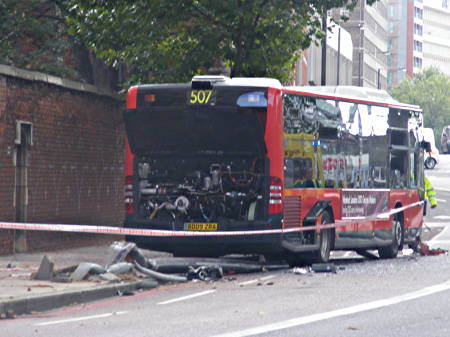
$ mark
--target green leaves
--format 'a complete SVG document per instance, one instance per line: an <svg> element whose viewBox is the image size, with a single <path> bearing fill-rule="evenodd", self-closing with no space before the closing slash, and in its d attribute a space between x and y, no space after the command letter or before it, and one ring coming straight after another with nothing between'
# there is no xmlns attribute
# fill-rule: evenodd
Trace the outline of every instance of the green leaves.
<svg viewBox="0 0 450 337"><path fill-rule="evenodd" d="M39 70L53 74L60 75L66 77L74 77L74 71L64 63L64 58L68 50L70 43L67 36L66 27L63 16L64 14L64 8L59 7L59 3L63 3L65 1L25 0L0 0L0 41L0 62L27 69Z"/></svg>
<svg viewBox="0 0 450 337"><path fill-rule="evenodd" d="M295 0L229 0L225 1L205 0L170 0L126 1L72 0L69 22L74 27L71 31L76 33L99 55L103 57L110 63L117 61L123 62L145 81L157 82L186 81L195 75L228 67L232 76L268 76L277 78L285 82L289 80L299 50L307 48L313 39L321 37L320 14L333 7L346 6L353 7L358 0L315 0L311 1Z"/></svg>
<svg viewBox="0 0 450 337"><path fill-rule="evenodd" d="M411 78L407 78L393 88L391 93L394 98L402 102L420 105L424 113L424 123L425 127L429 127L434 129L436 135L440 135L442 128L446 125L450 124L450 77L444 74L436 68L431 67L425 69L420 73Z"/></svg>

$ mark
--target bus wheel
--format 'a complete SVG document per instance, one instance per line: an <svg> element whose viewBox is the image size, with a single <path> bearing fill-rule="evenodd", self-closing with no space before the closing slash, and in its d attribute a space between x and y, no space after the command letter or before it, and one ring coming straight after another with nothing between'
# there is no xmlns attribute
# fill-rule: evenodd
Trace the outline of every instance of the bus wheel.
<svg viewBox="0 0 450 337"><path fill-rule="evenodd" d="M404 231L403 224L401 216L397 216L393 222L392 233L393 234L392 241L389 245L378 248L378 251L380 258L385 259L396 258L398 254L399 248L403 245L404 237Z"/></svg>
<svg viewBox="0 0 450 337"><path fill-rule="evenodd" d="M314 263L325 263L329 261L332 243L332 237L333 233L332 229L322 229L320 233L319 244L319 248L312 252L307 252L298 253L286 252L285 259L291 267L307 265ZM321 219L321 224L327 224L332 222L331 217L328 212L324 212Z"/></svg>
<svg viewBox="0 0 450 337"><path fill-rule="evenodd" d="M431 157L427 157L424 164L427 169L434 169L436 165L436 161L435 159Z"/></svg>
<svg viewBox="0 0 450 337"><path fill-rule="evenodd" d="M316 255L312 260L313 263L321 263L328 262L329 260L331 248L332 240L332 229L322 229L320 233L320 247ZM322 216L321 224L328 224L332 222L329 214L326 211Z"/></svg>

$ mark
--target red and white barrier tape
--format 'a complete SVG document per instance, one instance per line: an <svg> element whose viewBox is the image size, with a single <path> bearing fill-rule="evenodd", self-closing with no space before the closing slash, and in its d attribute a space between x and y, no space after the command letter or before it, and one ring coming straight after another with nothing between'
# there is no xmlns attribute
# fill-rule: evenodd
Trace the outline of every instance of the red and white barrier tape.
<svg viewBox="0 0 450 337"><path fill-rule="evenodd" d="M59 224L22 223L6 222L0 222L0 229L44 231L70 232L121 235L147 236L158 237L182 237L205 236L227 236L250 235L273 234L282 234L289 233L341 227L354 223L365 221L387 220L392 215L403 211L409 208L422 205L424 201L420 201L400 208L393 209L388 212L366 217L349 218L337 221L336 223L313 226L279 229L246 230L244 231L187 231L159 230L115 227L109 226Z"/></svg>

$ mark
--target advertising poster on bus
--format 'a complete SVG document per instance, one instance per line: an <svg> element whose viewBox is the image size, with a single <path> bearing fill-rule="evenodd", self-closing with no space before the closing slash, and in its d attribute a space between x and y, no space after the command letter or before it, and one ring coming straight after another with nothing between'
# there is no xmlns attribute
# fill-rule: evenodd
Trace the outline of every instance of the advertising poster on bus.
<svg viewBox="0 0 450 337"><path fill-rule="evenodd" d="M358 218L371 216L385 212L388 210L389 190L380 190L348 189L344 189L342 192L342 218Z"/></svg>

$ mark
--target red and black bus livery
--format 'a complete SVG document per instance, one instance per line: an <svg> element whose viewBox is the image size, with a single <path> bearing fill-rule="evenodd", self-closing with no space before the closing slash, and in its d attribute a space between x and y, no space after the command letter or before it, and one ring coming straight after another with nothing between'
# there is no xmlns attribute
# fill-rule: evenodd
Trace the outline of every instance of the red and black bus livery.
<svg viewBox="0 0 450 337"><path fill-rule="evenodd" d="M178 255L221 255L229 253L283 254L293 265L303 261L327 261L331 249L378 250L381 257L395 257L402 244L414 244L421 231L423 219L423 152L421 138L422 115L419 107L397 103L383 91L349 87L282 87L278 80L262 78L230 78L219 76L196 76L187 84L142 85L130 88L124 118L127 137L125 160L125 177L126 227L173 231L176 235L154 237L128 236L128 240L136 242L140 247L171 252ZM199 235L182 236L183 232L203 232ZM218 232L222 235L203 235Z"/></svg>

